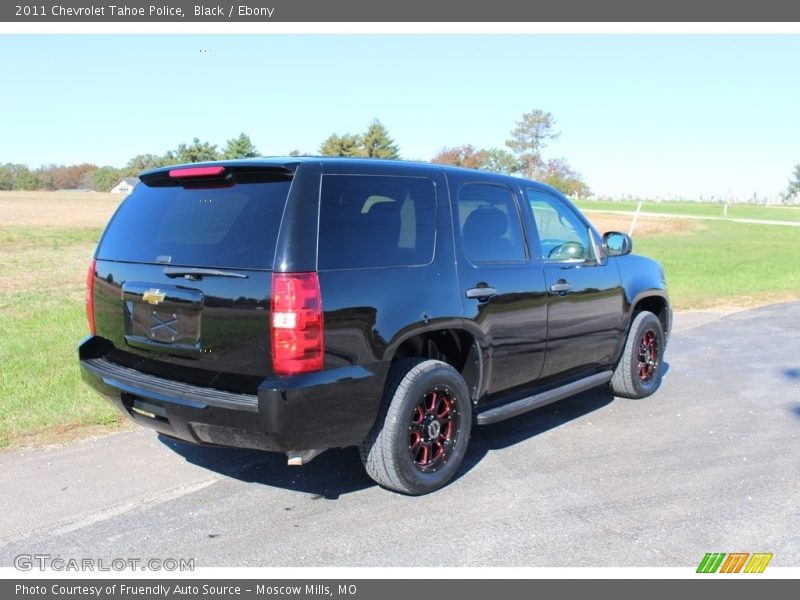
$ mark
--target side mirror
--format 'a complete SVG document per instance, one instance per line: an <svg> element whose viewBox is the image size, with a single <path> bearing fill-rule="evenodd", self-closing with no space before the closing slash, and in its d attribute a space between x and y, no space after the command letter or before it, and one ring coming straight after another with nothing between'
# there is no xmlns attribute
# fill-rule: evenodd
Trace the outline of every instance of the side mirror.
<svg viewBox="0 0 800 600"><path fill-rule="evenodd" d="M611 257L616 256L623 256L631 253L633 248L633 243L631 239L627 234L614 231L604 233L602 240L603 240L602 245L607 255Z"/></svg>

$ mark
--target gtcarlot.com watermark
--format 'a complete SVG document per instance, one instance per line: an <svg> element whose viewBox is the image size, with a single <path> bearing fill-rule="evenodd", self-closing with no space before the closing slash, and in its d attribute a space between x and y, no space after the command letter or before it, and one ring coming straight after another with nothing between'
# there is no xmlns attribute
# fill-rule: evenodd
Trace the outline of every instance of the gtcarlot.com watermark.
<svg viewBox="0 0 800 600"><path fill-rule="evenodd" d="M54 556L50 554L21 554L14 557L14 567L21 571L44 570L61 571L74 571L78 572L87 571L160 571L175 572L194 571L194 559L178 558L137 558L133 557L119 558L81 558Z"/></svg>

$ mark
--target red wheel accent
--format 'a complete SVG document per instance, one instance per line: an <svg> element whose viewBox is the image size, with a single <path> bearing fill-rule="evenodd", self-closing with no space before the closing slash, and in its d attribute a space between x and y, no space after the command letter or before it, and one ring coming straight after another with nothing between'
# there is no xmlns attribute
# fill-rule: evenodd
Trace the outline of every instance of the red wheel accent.
<svg viewBox="0 0 800 600"><path fill-rule="evenodd" d="M434 414L437 410L440 403L440 399L437 392L433 392L425 397L425 403L424 401L426 415L430 414Z"/></svg>
<svg viewBox="0 0 800 600"><path fill-rule="evenodd" d="M419 450L417 454L417 462L424 464L428 462L430 451L428 446L424 445L420 445Z"/></svg>
<svg viewBox="0 0 800 600"><path fill-rule="evenodd" d="M648 383L653 377L659 363L659 356L658 339L655 333L652 329L648 329L644 334L640 340L637 365L639 378L643 383Z"/></svg>
<svg viewBox="0 0 800 600"><path fill-rule="evenodd" d="M439 458L444 456L445 450L443 445L439 440L433 444L433 454L432 459L435 460Z"/></svg>
<svg viewBox="0 0 800 600"><path fill-rule="evenodd" d="M449 422L444 426L442 428L442 432L441 436L446 440L450 440L452 436L453 430L453 422Z"/></svg>
<svg viewBox="0 0 800 600"><path fill-rule="evenodd" d="M437 418L442 419L446 418L450 412L452 407L452 403L442 402L439 407L435 414Z"/></svg>
<svg viewBox="0 0 800 600"><path fill-rule="evenodd" d="M434 471L447 461L455 443L459 429L459 413L454 392L448 388L437 387L422 396L412 412L409 424L409 453L413 462L418 469L425 472Z"/></svg>

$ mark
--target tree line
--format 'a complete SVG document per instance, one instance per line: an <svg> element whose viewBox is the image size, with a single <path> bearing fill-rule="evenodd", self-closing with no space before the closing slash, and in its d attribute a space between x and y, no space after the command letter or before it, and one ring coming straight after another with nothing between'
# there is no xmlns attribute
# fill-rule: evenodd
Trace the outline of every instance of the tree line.
<svg viewBox="0 0 800 600"><path fill-rule="evenodd" d="M69 166L53 164L30 170L26 165L9 163L0 166L0 190L33 190L92 189L98 191L108 191L124 177L135 176L146 170L174 164L253 157L259 156L259 152L247 134L242 133L237 137L228 140L223 148L197 138L161 155L143 154L132 157L124 167L103 166L87 163ZM561 134L555 130L555 120L551 113L535 110L523 115L511 132L505 148L476 149L472 144L442 148L429 162L440 164L447 164L509 174L518 174L550 184L569 195L586 196L591 192L579 174L573 170L564 158L544 158L543 149ZM402 159L398 146L385 127L378 119L373 119L362 133L333 133L322 142L316 153L323 156L365 157L391 159ZM315 154L292 149L290 156Z"/></svg>
<svg viewBox="0 0 800 600"><path fill-rule="evenodd" d="M26 165L10 163L0 165L0 190L39 190L84 189L107 192L124 177L136 176L143 171L168 165L225 159L248 158L259 156L259 152L245 133L229 140L221 150L216 145L194 138L190 144L182 144L162 155L142 154L132 157L123 168L86 163L68 166L51 164L35 169L29 169Z"/></svg>
<svg viewBox="0 0 800 600"><path fill-rule="evenodd" d="M551 113L536 109L524 114L515 124L504 147L481 149L469 144L442 148L429 162L437 164L446 164L507 174L515 174L546 183L573 197L584 197L591 194L590 188L564 158L547 158L543 152L550 142L557 140L561 133L555 130L556 121ZM10 163L0 165L0 190L31 190L92 189L98 191L108 191L124 177L135 176L145 170L176 164L218 160L255 157L261 155L247 134L242 134L227 141L223 148L197 138L161 155L141 154L130 159L124 167L103 166L87 163L69 166L53 164L30 170L26 165ZM375 118L362 133L333 133L320 144L317 154L292 150L290 156L311 155L402 159L398 145L381 122ZM800 199L800 162L795 167L783 198L788 201Z"/></svg>
<svg viewBox="0 0 800 600"><path fill-rule="evenodd" d="M785 201L796 201L800 200L800 163L794 166L794 170L789 181L789 185L783 195Z"/></svg>
<svg viewBox="0 0 800 600"><path fill-rule="evenodd" d="M106 192L124 177L135 176L146 170L174 164L253 157L259 156L259 152L247 134L242 133L237 137L228 140L223 148L197 138L161 155L143 154L132 157L123 168L86 163L68 166L51 164L34 170L20 164L7 163L0 166L0 190L34 190L89 189ZM571 168L564 158L544 159L542 150L552 141L559 137L552 114L539 110L524 114L512 131L505 148L477 149L470 144L443 148L431 159L432 163L453 165L509 174L518 174L550 184L569 195L586 196L591 192L580 175ZM402 159L398 145L381 122L375 118L362 133L333 133L320 144L318 155L394 159ZM289 155L296 156L313 154L292 150Z"/></svg>
<svg viewBox="0 0 800 600"><path fill-rule="evenodd" d="M544 158L543 151L547 145L559 137L560 132L555 131L555 119L551 113L540 110L534 110L523 115L511 132L505 148L476 149L472 144L443 148L429 161L436 164L446 164L507 174L517 174L552 185L567 195L584 197L590 195L591 191L580 175L572 169L565 158ZM388 158L400 158L399 149L384 126L377 120L373 120L362 134L332 134L320 145L320 153L324 156L346 156Z"/></svg>
<svg viewBox="0 0 800 600"><path fill-rule="evenodd" d="M512 130L504 148L477 149L470 144L442 149L430 162L442 164L450 164L508 174L516 174L551 185L569 196L585 197L591 194L590 188L584 181L579 173L572 169L565 158L545 158L543 151L551 141L557 140L560 134L555 128L556 121L551 113L537 109L524 114Z"/></svg>

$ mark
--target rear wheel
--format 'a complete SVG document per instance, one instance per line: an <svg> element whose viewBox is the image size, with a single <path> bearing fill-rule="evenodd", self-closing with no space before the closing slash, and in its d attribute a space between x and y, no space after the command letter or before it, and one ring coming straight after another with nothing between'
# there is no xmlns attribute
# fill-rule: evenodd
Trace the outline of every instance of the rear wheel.
<svg viewBox="0 0 800 600"><path fill-rule="evenodd" d="M454 476L465 455L471 427L471 406L467 387L461 375L448 364L433 360L399 360L391 369L384 394L381 412L370 433L360 447L361 459L369 475L381 486L411 495L425 494L443 486Z"/></svg>
<svg viewBox="0 0 800 600"><path fill-rule="evenodd" d="M637 314L631 326L622 356L614 372L611 382L612 389L617 396L637 399L649 396L659 387L663 370L663 354L665 347L665 339L662 325L657 316L650 312L644 311Z"/></svg>

